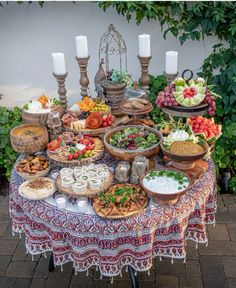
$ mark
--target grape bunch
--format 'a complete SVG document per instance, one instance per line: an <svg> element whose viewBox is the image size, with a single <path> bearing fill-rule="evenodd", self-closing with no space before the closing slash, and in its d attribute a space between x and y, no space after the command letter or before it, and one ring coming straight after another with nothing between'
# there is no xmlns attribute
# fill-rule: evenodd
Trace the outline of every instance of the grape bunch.
<svg viewBox="0 0 236 288"><path fill-rule="evenodd" d="M175 85L173 84L169 85L171 86L166 86L164 90L165 91L160 91L156 99L156 103L159 108L171 106L178 106L178 104L173 95L173 93L175 90Z"/></svg>
<svg viewBox="0 0 236 288"><path fill-rule="evenodd" d="M208 104L209 106L208 110L208 114L213 117L215 114L216 108L215 97L211 95L210 89L209 91L207 88L206 93L206 95L204 99L204 102Z"/></svg>

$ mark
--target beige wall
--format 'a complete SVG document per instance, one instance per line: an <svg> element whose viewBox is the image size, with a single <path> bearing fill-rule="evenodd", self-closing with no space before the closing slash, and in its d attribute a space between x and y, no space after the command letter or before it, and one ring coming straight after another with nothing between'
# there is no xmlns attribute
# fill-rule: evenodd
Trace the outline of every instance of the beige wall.
<svg viewBox="0 0 236 288"><path fill-rule="evenodd" d="M74 4L70 2L45 3L43 9L36 3L19 5L10 1L9 5L4 4L4 8L0 8L0 93L4 94L1 105L11 106L22 105L30 99L35 98L44 93L49 96L55 97L57 88L55 80L52 74L51 52L61 51L65 53L66 65L69 74L66 83L70 104L79 98L79 72L75 56L75 36L80 34L87 35L89 48L90 59L88 67L91 93L94 94L93 78L98 68L98 47L100 38L110 23L114 24L125 40L128 48L128 70L136 80L141 73L137 58L138 50L138 35L144 33L151 33L151 42L152 58L150 66L150 73L155 75L164 72L165 50L175 50L179 52L179 71L188 68L199 71L204 59L210 52L215 39L211 38L200 42L187 41L182 47L175 38L169 35L167 41L163 39L158 22L152 21L145 21L138 27L133 20L129 24L124 17L118 15L115 10L110 9L105 13L97 7L97 3L83 2L78 2Z"/></svg>

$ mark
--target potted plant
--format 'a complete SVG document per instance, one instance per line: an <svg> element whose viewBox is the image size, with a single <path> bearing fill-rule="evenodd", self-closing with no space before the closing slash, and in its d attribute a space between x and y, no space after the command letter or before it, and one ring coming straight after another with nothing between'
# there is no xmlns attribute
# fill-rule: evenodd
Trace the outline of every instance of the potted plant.
<svg viewBox="0 0 236 288"><path fill-rule="evenodd" d="M107 73L107 79L101 83L104 90L105 97L106 99L106 103L110 106L113 111L119 109L119 106L124 97L124 91L126 87L126 86L130 86L132 85L132 81L128 73L120 70L111 70L113 71Z"/></svg>

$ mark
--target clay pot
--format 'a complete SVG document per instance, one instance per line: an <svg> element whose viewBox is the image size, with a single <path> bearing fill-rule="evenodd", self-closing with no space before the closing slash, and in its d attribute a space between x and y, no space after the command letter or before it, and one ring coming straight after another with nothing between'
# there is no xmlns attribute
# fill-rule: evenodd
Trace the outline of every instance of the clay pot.
<svg viewBox="0 0 236 288"><path fill-rule="evenodd" d="M105 82L101 84L104 90L104 92L106 99L106 104L110 106L112 110L118 110L121 102L124 98L124 91L127 84L125 83L113 84L106 82Z"/></svg>

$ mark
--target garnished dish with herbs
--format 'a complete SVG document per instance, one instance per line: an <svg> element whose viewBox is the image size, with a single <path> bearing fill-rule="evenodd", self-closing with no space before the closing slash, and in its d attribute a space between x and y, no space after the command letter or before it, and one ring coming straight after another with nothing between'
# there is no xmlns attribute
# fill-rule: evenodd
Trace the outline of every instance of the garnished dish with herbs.
<svg viewBox="0 0 236 288"><path fill-rule="evenodd" d="M154 192L156 192L162 194L171 194L185 190L188 186L190 182L188 178L182 173L177 171L171 170L161 170L159 171L151 171L144 177L143 181L143 185L148 189Z"/></svg>
<svg viewBox="0 0 236 288"><path fill-rule="evenodd" d="M153 133L144 128L144 127L140 128L130 127L132 128L127 127L121 131L119 131L113 134L110 138L108 142L111 146L128 150L140 150L149 148L153 146L159 142L159 140L157 136Z"/></svg>
<svg viewBox="0 0 236 288"><path fill-rule="evenodd" d="M148 203L148 198L146 192L138 185L124 183L126 184L117 184L112 186L105 192L100 194L94 199L93 206L94 209L97 214L102 217L114 219L118 218L122 218L130 216L138 212L146 207Z"/></svg>

